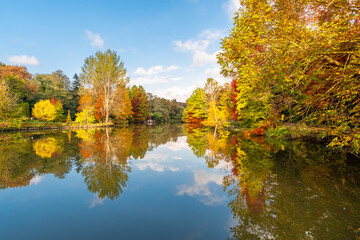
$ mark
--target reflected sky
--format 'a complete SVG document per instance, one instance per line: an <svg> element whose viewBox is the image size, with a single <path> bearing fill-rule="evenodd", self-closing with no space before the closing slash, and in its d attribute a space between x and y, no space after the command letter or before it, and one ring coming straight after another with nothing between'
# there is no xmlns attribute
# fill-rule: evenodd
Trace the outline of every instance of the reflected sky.
<svg viewBox="0 0 360 240"><path fill-rule="evenodd" d="M35 139L26 138L20 143L14 143L13 147L23 144L25 153L13 156L22 159L15 169L6 175L6 188L0 191L0 239L225 239L230 236L228 224L231 214L226 202L226 193L222 192L221 179L225 174L223 170L209 169L204 160L194 156L187 143L187 137L180 131L176 133L166 133L159 139L145 139L149 142L147 151L142 153L145 144L135 137L137 129L124 131L114 130L110 132L86 132L72 133L70 143L67 133L31 136ZM11 181L18 181L33 173L27 182L14 188ZM134 144L127 146L130 141L136 141L140 148L134 149ZM108 134L109 138L104 137Z"/></svg>
<svg viewBox="0 0 360 240"><path fill-rule="evenodd" d="M360 171L358 159L344 152L332 152L322 145L297 141L270 141L260 137L255 138L245 137L240 134L216 134L207 128L176 125L163 125L155 126L136 125L126 128L93 129L59 132L9 133L1 136L0 149L0 239L207 239L355 239L360 237Z"/></svg>

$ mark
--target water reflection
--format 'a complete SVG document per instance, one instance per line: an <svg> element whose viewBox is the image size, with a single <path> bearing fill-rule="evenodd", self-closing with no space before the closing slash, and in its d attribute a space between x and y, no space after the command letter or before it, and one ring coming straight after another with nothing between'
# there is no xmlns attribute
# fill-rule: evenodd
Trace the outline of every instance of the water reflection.
<svg viewBox="0 0 360 240"><path fill-rule="evenodd" d="M231 230L233 239L352 239L359 238L360 222L360 180L358 158L354 167L351 163L351 158L346 153L329 151L326 147L316 144L295 141L289 142L276 142L259 137L254 138L238 135L219 137L219 134L199 128L187 127L188 142L195 155L204 157L210 168L224 165L227 169L230 165L223 162L231 163L231 173L224 178L223 185L229 197L229 206L237 223ZM195 190L183 188L183 192L190 192ZM204 189L203 193L207 193Z"/></svg>
<svg viewBox="0 0 360 240"><path fill-rule="evenodd" d="M149 224L154 224L153 216L158 215L164 217L163 225L169 224L168 212L180 211L177 220L186 222L184 211L192 212L191 217L200 217L195 221L201 222L207 219L218 219L221 214L223 222L231 222L231 227L227 231L233 239L353 239L359 236L360 220L360 184L359 160L340 152L332 152L321 145L296 141L280 142L262 138L253 138L220 130L215 132L201 126L162 125L156 126L135 125L127 128L103 129L99 130L87 129L57 133L39 133L5 134L0 136L0 189L40 185L46 182L43 177L47 174L51 174L57 178L65 178L76 170L80 180L92 194L86 205L87 209L98 209L106 200L125 199L122 195L127 187L127 193L134 192L130 200L128 218L135 212L142 218L148 213ZM229 221L229 212L219 213L211 210L226 205L230 209L233 221ZM137 175L132 187L130 179L135 171ZM205 239L205 235L196 235L200 238ZM189 236L195 232L196 228L193 232L186 232ZM195 201L198 205L189 205Z"/></svg>
<svg viewBox="0 0 360 240"><path fill-rule="evenodd" d="M149 168L158 171L170 170L175 172L179 168L166 166L167 159L161 156L148 154L145 159L146 152L165 143L176 141L182 133L182 125L172 127L165 125L150 127L143 125L136 125L129 128L105 129L98 130L92 129L82 129L74 131L67 131L60 133L50 133L42 134L38 133L8 134L2 135L3 140L0 144L0 189L35 185L40 182L44 174L52 174L58 178L64 178L73 167L83 176L83 180L90 192L96 197L91 206L95 206L103 203L103 199L107 198L113 200L119 197L125 188L131 171L129 158L146 160L135 163L137 167L143 170Z"/></svg>
<svg viewBox="0 0 360 240"><path fill-rule="evenodd" d="M217 193L217 188L213 187L213 183L214 184L221 186L223 182L224 175L217 173L210 173L204 170L194 170L194 183L191 185L185 184L177 187L177 195L182 196L185 194L189 195L189 196L198 198L202 202L207 205L212 205L222 203L226 200L224 197Z"/></svg>

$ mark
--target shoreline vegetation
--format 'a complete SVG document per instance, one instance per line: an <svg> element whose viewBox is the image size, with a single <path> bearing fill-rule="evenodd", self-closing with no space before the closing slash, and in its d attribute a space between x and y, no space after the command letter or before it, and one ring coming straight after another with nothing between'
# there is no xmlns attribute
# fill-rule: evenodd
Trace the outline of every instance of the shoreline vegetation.
<svg viewBox="0 0 360 240"><path fill-rule="evenodd" d="M212 78L207 79L204 87L195 89L185 103L164 99L146 92L142 86L129 86L130 79L127 75L127 70L117 53L111 50L99 51L85 60L79 75L75 74L72 82L59 70L50 74L41 74L31 75L25 67L0 64L0 120L0 130L17 129L86 128L90 126L115 126L133 123L143 123L147 121L158 123L177 121L215 128L215 133L225 137L229 129L240 133L245 137L260 136L276 139L290 139L299 138L326 142L329 148L360 154L360 2L335 0L328 3L315 0L297 1L266 1L240 0L241 7L235 15L233 27L228 34L221 42L221 51L216 55L222 75L228 79L227 83L222 84ZM35 119L40 122L31 122L30 119ZM76 125L69 125L75 121Z"/></svg>
<svg viewBox="0 0 360 240"><path fill-rule="evenodd" d="M188 100L184 115L184 121L202 123L221 129L234 122L237 128L248 129L243 132L243 136L269 136L275 138L309 138L318 139L328 143L329 148L340 150L348 150L356 154L360 153L360 42L360 1L334 1L329 2L312 0L300 1L266 1L240 0L241 8L235 13L233 26L228 35L221 40L221 50L217 56L222 75L232 81L222 85L213 79L208 79L204 87L196 89Z"/></svg>
<svg viewBox="0 0 360 240"><path fill-rule="evenodd" d="M29 131L50 130L66 130L79 129L98 128L111 127L115 127L115 124L111 123L93 123L85 125L76 123L57 123L39 122L35 122L33 123L29 122L27 123L23 123L17 126L1 126L0 131L0 132L4 132L25 131Z"/></svg>

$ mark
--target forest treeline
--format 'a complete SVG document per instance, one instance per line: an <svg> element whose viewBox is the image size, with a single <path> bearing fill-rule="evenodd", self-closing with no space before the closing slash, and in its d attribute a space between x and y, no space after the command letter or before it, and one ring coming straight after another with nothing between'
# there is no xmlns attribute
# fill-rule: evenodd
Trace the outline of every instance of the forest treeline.
<svg viewBox="0 0 360 240"><path fill-rule="evenodd" d="M210 79L205 87L196 89L187 101L184 117L187 122L201 122L206 121L219 126L233 122L253 130L246 133L249 135L264 135L268 129L280 129L285 132L284 127L296 124L306 127L328 128L331 142L329 146L338 147L349 146L358 152L360 148L360 136L359 132L360 114L360 2L345 0L320 1L316 0L285 1L281 0L240 0L241 6L234 18L234 25L228 36L222 39L218 62L221 66L223 76L231 78L231 83L222 86Z"/></svg>
<svg viewBox="0 0 360 240"><path fill-rule="evenodd" d="M93 56L86 59L81 73L74 75L72 82L60 69L50 74L30 74L24 66L8 65L0 63L0 108L1 128L7 128L19 127L24 122L28 122L32 119L44 122L70 122L74 121L81 124L96 122L103 123L110 123L143 122L147 120L154 120L159 122L172 121L181 121L184 105L174 100L167 100L146 92L142 86L129 86L129 79L126 75L126 69L116 52L109 50L103 52L98 52Z"/></svg>

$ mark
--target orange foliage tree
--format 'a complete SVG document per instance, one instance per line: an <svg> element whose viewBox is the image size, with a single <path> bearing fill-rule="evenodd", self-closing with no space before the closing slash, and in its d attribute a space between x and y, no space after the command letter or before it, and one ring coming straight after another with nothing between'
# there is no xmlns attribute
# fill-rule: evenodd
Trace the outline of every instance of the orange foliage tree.
<svg viewBox="0 0 360 240"><path fill-rule="evenodd" d="M104 95L102 92L98 97L97 102L96 100L95 111L95 119L99 122L104 122L105 118L105 105Z"/></svg>
<svg viewBox="0 0 360 240"><path fill-rule="evenodd" d="M115 116L116 120L120 122L126 121L131 119L133 115L131 100L130 99L128 90L124 87L118 87L118 89L117 93L115 97L114 103L112 111Z"/></svg>
<svg viewBox="0 0 360 240"><path fill-rule="evenodd" d="M81 112L80 114L77 114L78 119L79 118L81 113L84 114L86 118L86 123L87 125L89 121L89 117L92 116L94 109L94 105L92 97L87 94L86 94L80 98L79 103L78 111L82 111Z"/></svg>
<svg viewBox="0 0 360 240"><path fill-rule="evenodd" d="M38 90L38 86L32 79L32 75L27 71L26 67L21 66L5 65L1 67L0 68L0 79L4 79L12 91L13 92L17 94L20 100L29 101L30 101L34 100L35 94L36 94Z"/></svg>

